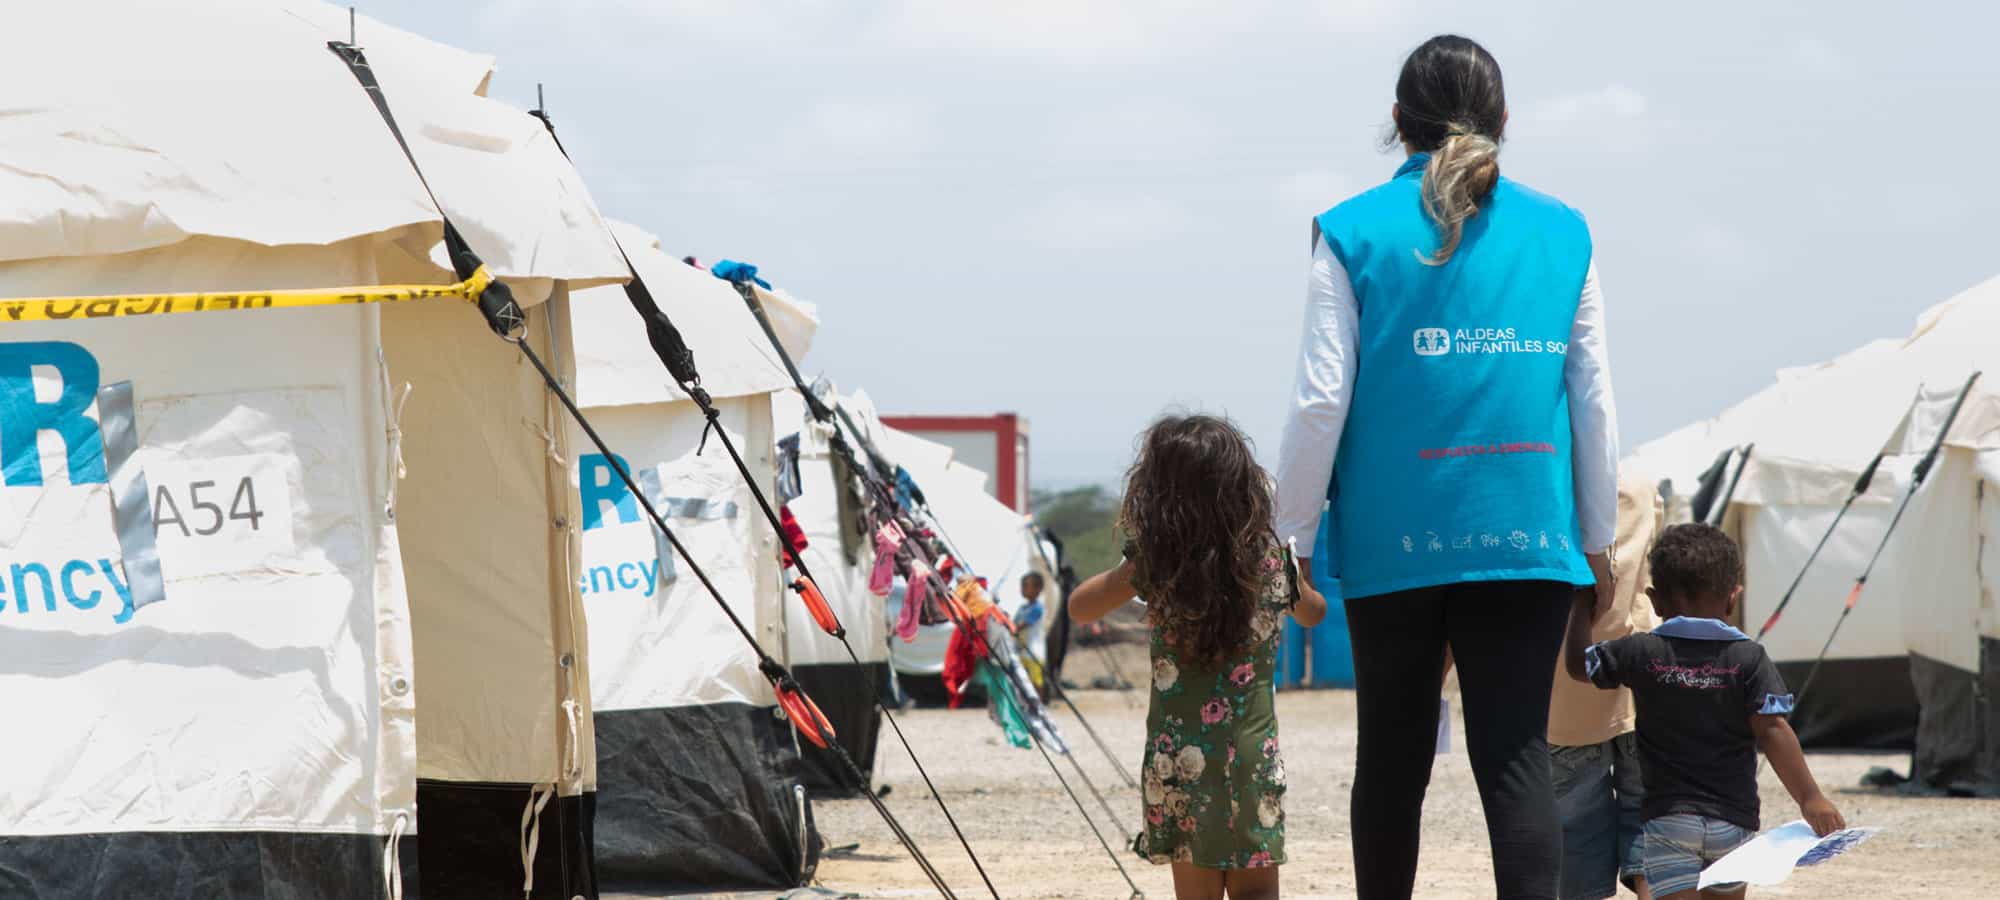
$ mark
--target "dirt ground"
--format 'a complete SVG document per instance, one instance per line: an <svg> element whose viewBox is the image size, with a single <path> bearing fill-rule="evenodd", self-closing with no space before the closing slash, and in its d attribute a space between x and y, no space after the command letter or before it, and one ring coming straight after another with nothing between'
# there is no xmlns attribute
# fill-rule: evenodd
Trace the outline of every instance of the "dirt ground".
<svg viewBox="0 0 2000 900"><path fill-rule="evenodd" d="M898 717L1002 895L1009 898L1120 898L1131 892L1037 751L1007 747L983 711L924 709ZM1811 754L1810 766L1851 823L1884 828L1871 842L1823 866L1802 870L1783 886L1751 891L1761 897L1967 898L2000 896L2000 801L1891 796L1861 789L1858 780L1872 766L1889 766L1905 772L1908 758L1894 755ZM1285 891L1291 897L1352 897L1353 889L1347 806L1355 741L1353 694L1344 690L1281 693L1278 708L1287 762L1288 862L1282 873ZM1437 760L1424 812L1424 845L1417 895L1428 898L1492 897L1489 853L1473 781L1454 720L1452 753ZM858 843L858 849L830 854L817 871L820 886L868 897L935 896L920 870L901 849L865 800L817 803L816 818L830 848ZM877 768L878 783L893 788L886 800L958 895L985 896L978 876L902 752L885 730ZM1147 897L1172 897L1170 874L1133 856L1120 833L1138 821L1141 801L1060 703L1056 719L1086 772L1124 819L1112 824L1078 783L1078 790L1121 862ZM1128 769L1136 773L1144 735L1144 684L1134 691L1078 690L1071 696ZM1766 766L1762 786L1767 822L1796 819L1796 808ZM1084 685L1106 669L1101 652L1077 647L1070 654L1065 677ZM1118 645L1118 668L1135 677L1144 672L1141 645ZM1067 778L1079 783L1068 763L1057 759Z"/></svg>

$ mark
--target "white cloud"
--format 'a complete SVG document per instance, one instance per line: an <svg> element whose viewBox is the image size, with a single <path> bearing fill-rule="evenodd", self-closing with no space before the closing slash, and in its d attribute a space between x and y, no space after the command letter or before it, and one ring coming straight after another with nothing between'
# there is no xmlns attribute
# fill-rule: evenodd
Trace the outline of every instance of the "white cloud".
<svg viewBox="0 0 2000 900"><path fill-rule="evenodd" d="M1559 128L1582 124L1594 124L1609 120L1638 118L1646 113L1647 101L1643 95L1625 85L1615 83L1595 90L1563 95L1535 106L1529 120L1539 126Z"/></svg>
<svg viewBox="0 0 2000 900"><path fill-rule="evenodd" d="M1793 40L1787 48L1784 58L1794 71L1808 76L1820 78L1839 76L1851 72L1854 64L1851 58L1839 48L1826 40L1812 36L1802 36Z"/></svg>
<svg viewBox="0 0 2000 900"><path fill-rule="evenodd" d="M1694 262L1702 267L1712 269L1718 268L1741 269L1750 265L1756 258L1749 238L1741 231L1730 226L1714 222L1704 222L1691 229L1686 235L1687 251Z"/></svg>
<svg viewBox="0 0 2000 900"><path fill-rule="evenodd" d="M1267 41L1269 35L1357 34L1378 31L1400 18L1400 6L1383 0L1349 0L1333 3L1303 4L1290 0L967 0L958 3L934 0L901 0L874 25L877 36L884 44L905 50L955 52L1026 58L1077 66L1147 62L1207 50L1247 40Z"/></svg>
<svg viewBox="0 0 2000 900"><path fill-rule="evenodd" d="M862 158L905 157L928 146L932 136L927 117L913 106L896 101L853 99L826 99L816 103L797 121L779 131L778 144L780 155L790 160L808 161L826 157Z"/></svg>
<svg viewBox="0 0 2000 900"><path fill-rule="evenodd" d="M1515 117L1508 131L1514 137L1535 140L1591 143L1627 147L1643 142L1652 132L1648 116L1649 103L1644 94L1622 83L1613 83L1596 89L1566 94L1527 104Z"/></svg>
<svg viewBox="0 0 2000 900"><path fill-rule="evenodd" d="M1086 67L1154 62L1222 48L1272 48L1273 37L1310 41L1379 33L1412 17L1404 4L1387 0L1013 0L494 0L481 11L487 23L512 32L527 29L625 49L656 46L662 39L707 47L752 48L764 53L858 49L891 54L955 54Z"/></svg>
<svg viewBox="0 0 2000 900"><path fill-rule="evenodd" d="M1343 200L1355 192L1357 185L1353 179L1342 173L1324 169L1296 172L1281 181L1274 192L1274 201L1281 215L1290 220L1302 222Z"/></svg>
<svg viewBox="0 0 2000 900"><path fill-rule="evenodd" d="M1014 229L1021 239L1052 250L1104 250L1145 245L1187 232L1194 223L1193 215L1180 204L1150 193L1105 191L1067 191L1051 195L1016 219Z"/></svg>
<svg viewBox="0 0 2000 900"><path fill-rule="evenodd" d="M1117 163L1158 158L1189 159L1213 151L1225 135L1211 117L1182 102L1159 98L1139 98L1072 111L1054 126L1040 146L1041 153L1053 158L1084 161Z"/></svg>

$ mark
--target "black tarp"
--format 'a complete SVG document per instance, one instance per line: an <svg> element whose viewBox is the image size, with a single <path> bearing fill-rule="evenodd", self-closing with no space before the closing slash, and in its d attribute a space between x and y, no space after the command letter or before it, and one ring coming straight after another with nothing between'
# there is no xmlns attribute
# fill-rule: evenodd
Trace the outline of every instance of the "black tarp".
<svg viewBox="0 0 2000 900"><path fill-rule="evenodd" d="M385 838L375 836L268 832L133 832L0 838L0 897L9 900L377 900L384 897Z"/></svg>
<svg viewBox="0 0 2000 900"><path fill-rule="evenodd" d="M530 784L452 782L420 779L418 783L418 831L411 854L408 842L401 854L405 897L409 900L485 900L492 897L522 897L525 875L522 867L520 822L532 796ZM540 813L531 900L571 900L577 896L594 900L598 895L591 850L595 795L553 798ZM381 885L380 865L369 874Z"/></svg>
<svg viewBox="0 0 2000 900"><path fill-rule="evenodd" d="M1918 716L1918 698L1907 656L1828 659L1790 718L1803 746L1813 749L1900 750L1914 748ZM1794 692L1800 691L1813 664L1810 660L1777 663L1781 675Z"/></svg>
<svg viewBox="0 0 2000 900"><path fill-rule="evenodd" d="M804 692L814 700L833 727L838 741L868 778L868 783L857 786L832 755L805 747L800 778L812 798L853 798L871 787L881 726L880 714L875 704L876 696L887 690L888 662L800 665L791 670Z"/></svg>
<svg viewBox="0 0 2000 900"><path fill-rule="evenodd" d="M1725 449L1698 477L1697 489L1690 499L1691 512L1694 522L1708 522L1711 509L1721 495L1728 478L1731 458L1736 453L1735 448Z"/></svg>
<svg viewBox="0 0 2000 900"><path fill-rule="evenodd" d="M2000 641L1982 637L1980 644L1980 672L1970 672L1914 653L1910 657L1911 673L1922 708L1918 724L1912 766L1912 779L1925 788L1959 793L1989 795L2000 794L2000 724L1993 705L2000 696Z"/></svg>
<svg viewBox="0 0 2000 900"><path fill-rule="evenodd" d="M594 717L598 755L598 787L595 827L597 879L604 891L649 894L790 888L808 883L822 847L801 778L799 754L789 725L771 708L737 702L598 713Z"/></svg>

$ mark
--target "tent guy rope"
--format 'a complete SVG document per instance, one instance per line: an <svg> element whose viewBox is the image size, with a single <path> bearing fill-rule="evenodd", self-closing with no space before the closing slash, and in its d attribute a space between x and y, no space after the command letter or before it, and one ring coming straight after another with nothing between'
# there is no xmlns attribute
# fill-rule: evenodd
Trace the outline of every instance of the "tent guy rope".
<svg viewBox="0 0 2000 900"><path fill-rule="evenodd" d="M649 343L682 392L699 407L706 421L702 441L715 434L774 534L784 534L782 519L727 430L719 424L720 411L702 384L693 353L679 330L660 307L623 247L618 247L632 278L623 286L628 300L646 327ZM824 597L801 552L787 541L780 541L787 563L798 570L799 577L788 587L797 594L817 626L837 640L854 664L863 664L842 625ZM869 682L870 705L880 712L902 746L991 895L997 900L999 893L923 763L882 698L876 684ZM537 85L538 107L529 113L541 121L559 151L569 158L543 105L542 88ZM856 785L861 792L880 802L870 790L864 774Z"/></svg>
<svg viewBox="0 0 2000 900"><path fill-rule="evenodd" d="M1911 482L1907 489L1870 560L1856 580L1838 617L1794 701L1795 708L1803 702L1841 629L1860 599L1868 579L1894 534L1899 522L1936 462L1952 427L1981 374L1976 370L1968 378L1955 399L1932 444L1913 470Z"/></svg>
<svg viewBox="0 0 2000 900"><path fill-rule="evenodd" d="M815 704L802 692L791 674L765 651L691 553L686 548L624 465L612 467L649 517L758 657L760 670L771 683L780 704L794 728L816 746L833 754L850 778L854 780L942 896L956 900L955 895L917 844L879 797L866 790L866 777L842 747L829 739L833 730ZM492 281L474 300L493 331L512 344L539 373L545 386L607 460L618 458L593 427L559 380L525 340L526 317L504 282ZM438 210L450 259L463 280L483 268L477 254L467 245L430 189L401 131L361 49L354 44L329 41L328 48L344 62L373 101L386 126L395 137ZM524 865L532 867L532 846L524 852ZM680 345L691 370L692 356ZM648 321L649 337L654 337L654 322Z"/></svg>
<svg viewBox="0 0 2000 900"><path fill-rule="evenodd" d="M872 444L845 409L836 404L829 407L806 384L765 313L753 287L746 280L733 282L768 338L814 419L833 428L830 445L852 471L863 473L863 482L869 487L878 507L909 525L905 530L913 538L905 543L927 567L936 596L947 597L953 593L938 574L937 558L925 542L915 536L922 533L912 511L905 510L896 498L896 471ZM1145 897L1074 789L1046 749L1041 730L1029 722L1028 736L1067 795L1132 892L1131 898ZM983 664L994 665L999 657L979 623L965 620L953 602L941 604L956 628L968 634L978 647L985 649ZM869 462L862 467L842 433L851 432ZM920 488L910 479L913 506L929 507ZM953 558L970 571L968 562L954 554ZM1052 723L1047 722L1045 711L1040 717L1053 735ZM928 515L935 522L934 512Z"/></svg>

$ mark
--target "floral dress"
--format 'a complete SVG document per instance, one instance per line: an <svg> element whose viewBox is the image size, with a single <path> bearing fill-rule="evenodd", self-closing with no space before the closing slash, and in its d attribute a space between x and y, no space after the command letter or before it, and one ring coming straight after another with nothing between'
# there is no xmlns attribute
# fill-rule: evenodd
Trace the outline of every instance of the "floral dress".
<svg viewBox="0 0 2000 900"><path fill-rule="evenodd" d="M1277 637L1291 597L1281 551L1274 547L1264 561L1265 588L1253 617L1251 644L1225 665L1207 669L1186 665L1156 627L1151 637L1152 685L1143 777L1144 827L1134 841L1134 850L1153 864L1188 863L1212 869L1238 869L1282 865L1285 779L1274 709L1274 675Z"/></svg>

